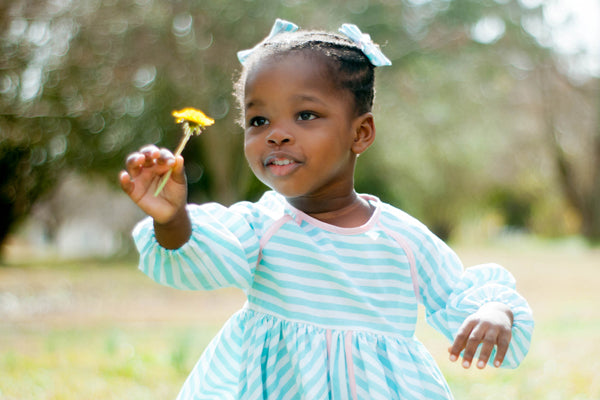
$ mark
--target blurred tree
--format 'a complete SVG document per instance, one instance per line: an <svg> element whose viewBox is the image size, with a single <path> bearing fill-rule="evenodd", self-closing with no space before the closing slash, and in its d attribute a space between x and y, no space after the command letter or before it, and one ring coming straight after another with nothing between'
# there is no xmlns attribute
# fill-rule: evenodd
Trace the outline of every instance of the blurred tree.
<svg viewBox="0 0 600 400"><path fill-rule="evenodd" d="M581 219L581 233L595 243L600 241L600 79L589 80L582 84L573 82L557 71L554 65L544 64L538 70L538 87L542 101L542 129L548 139L550 153L553 159L558 178L558 183L569 205L578 212ZM579 118L580 114L585 118Z"/></svg>
<svg viewBox="0 0 600 400"><path fill-rule="evenodd" d="M220 121L217 127L187 148L189 179L193 189L190 194L229 202L244 195L246 182L240 157L241 141L230 133L238 130L229 116L233 107L230 92L237 45L234 40L253 30L251 25L236 33L236 22L246 10L233 6L233 2L175 3L156 1L103 2L86 0L76 2L51 0L38 2L16 1L6 5L0 23L2 41L0 51L0 124L3 164L1 191L3 210L8 210L0 228L0 244L12 225L28 213L32 204L69 170L100 176L114 182L126 154L147 143L173 147L181 135L170 114L171 110L185 106L194 106L202 109ZM213 46L216 37L221 38L219 46ZM211 172L200 180L205 169ZM219 152L205 150L219 147Z"/></svg>
<svg viewBox="0 0 600 400"><path fill-rule="evenodd" d="M392 30L380 36L398 38L395 29L405 31L400 45L390 49L395 66L389 78L384 71L385 90L377 94L380 111L379 125L388 135L372 161L395 171L391 175L405 182L394 186L387 182L385 194L398 200L445 238L469 214L477 214L490 207L501 213L506 223L519 223L521 228L532 230L542 227L537 233L565 233L567 228L560 220L575 211L580 217L580 233L595 242L599 235L600 153L599 80L597 76L572 76L564 57L552 51L552 29L544 19L555 2L540 3L454 0L450 1L416 1L402 11L402 25L387 24L383 29ZM548 205L557 206L556 195L563 192L563 211L548 213ZM528 212L515 219L513 203ZM554 228L540 221L553 218ZM507 197L501 203L496 196L500 191ZM381 182L372 176L364 176L365 181ZM377 169L366 169L367 175Z"/></svg>
<svg viewBox="0 0 600 400"><path fill-rule="evenodd" d="M105 178L114 184L126 154L149 142L174 149L180 134L170 115L171 110L187 106L199 107L218 121L200 138L192 140L184 152L192 201L214 200L229 203L242 198L256 198L264 187L253 178L242 155L241 129L236 124L237 112L231 91L238 67L236 51L250 47L265 36L276 17L290 19L304 28L325 27L332 30L343 22L355 22L383 46L395 66L379 71L377 108L379 137L374 148L362 156L357 178L358 189L379 194L384 199L399 204L434 228L441 236L448 236L465 213L488 206L488 193L502 187L528 191L528 182L549 178L542 172L530 178L533 159L526 148L539 148L540 136L521 136L520 120L527 119L521 99L537 65L553 65L550 51L523 29L523 20L541 15L542 7L525 8L521 2L456 0L335 1L297 0L261 1L251 0L189 1L137 0L56 0L36 1L17 0L0 3L0 154L1 158L0 199L4 214L0 222L0 245L11 227L29 212L31 205L70 169ZM528 97L533 104L544 104L544 97Z"/></svg>
<svg viewBox="0 0 600 400"><path fill-rule="evenodd" d="M521 28L520 19L527 13L540 11L523 9L517 2L504 3L492 1L479 2L455 0L451 2L437 1L416 2L405 10L401 24L395 28L405 32L406 44L393 59L396 64L392 78L385 79L390 90L379 93L379 104L385 116L380 126L390 134L386 139L385 148L380 148L385 163L398 173L394 175L405 182L391 186L386 193L397 198L443 237L447 238L464 217L489 207L499 207L491 201L489 194L501 187L510 187L514 190L522 190L515 180L519 166L514 163L515 141L515 127L506 117L514 113L513 98L520 82L514 75L514 59L519 53L534 50L542 57L550 53L536 44Z"/></svg>

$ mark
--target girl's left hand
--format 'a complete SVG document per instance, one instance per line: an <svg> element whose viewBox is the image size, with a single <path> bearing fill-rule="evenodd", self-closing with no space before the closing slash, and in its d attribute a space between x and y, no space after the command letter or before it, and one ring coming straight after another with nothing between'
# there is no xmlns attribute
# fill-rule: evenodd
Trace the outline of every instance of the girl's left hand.
<svg viewBox="0 0 600 400"><path fill-rule="evenodd" d="M508 306L498 302L489 302L480 307L478 311L467 317L459 329L453 345L449 348L450 360L455 362L459 358L461 351L464 350L462 367L469 368L479 345L482 344L477 367L482 370L486 366L494 346L498 346L494 363L494 367L499 367L503 361L509 346L512 334L511 330L513 322L513 315Z"/></svg>

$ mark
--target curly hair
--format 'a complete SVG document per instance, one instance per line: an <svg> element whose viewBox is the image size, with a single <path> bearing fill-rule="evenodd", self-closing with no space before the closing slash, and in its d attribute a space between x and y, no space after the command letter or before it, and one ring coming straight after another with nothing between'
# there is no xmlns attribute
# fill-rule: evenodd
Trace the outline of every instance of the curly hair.
<svg viewBox="0 0 600 400"><path fill-rule="evenodd" d="M245 86L248 73L255 65L268 57L280 56L293 52L306 52L310 55L319 56L325 62L326 71L335 86L341 90L348 90L354 99L355 112L358 116L372 110L375 93L374 86L374 67L358 46L353 42L344 36L333 33L318 31L298 31L289 33L283 33L259 43L244 63L240 76L234 87L234 93L242 114L244 109Z"/></svg>

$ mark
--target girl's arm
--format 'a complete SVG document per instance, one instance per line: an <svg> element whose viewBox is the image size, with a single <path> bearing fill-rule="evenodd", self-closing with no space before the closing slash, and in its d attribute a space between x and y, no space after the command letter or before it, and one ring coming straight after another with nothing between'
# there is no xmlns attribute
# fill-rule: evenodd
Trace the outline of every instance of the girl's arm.
<svg viewBox="0 0 600 400"><path fill-rule="evenodd" d="M496 264L486 264L464 269L456 254L442 241L429 232L418 241L414 243L419 249L417 253L417 267L421 298L426 309L428 323L441 332L453 343L449 350L451 360L456 361L463 350L463 366L469 368L474 358L478 359L477 366L482 369L488 362L495 366L514 368L523 360L529 349L534 324L531 310L526 300L517 292L515 279L507 270Z"/></svg>
<svg viewBox="0 0 600 400"><path fill-rule="evenodd" d="M233 211L212 202L201 206L186 204L187 186L181 156L176 157L168 150L149 145L127 157L126 170L121 172L120 181L122 188L130 197L149 217L140 222L132 232L140 255L139 268L158 283L181 289L212 289L228 286L247 288L250 284L258 257L259 241L253 228L244 216L245 210ZM154 195L163 175L171 169L173 171L162 191L158 195Z"/></svg>
<svg viewBox="0 0 600 400"><path fill-rule="evenodd" d="M133 238L140 254L139 269L158 283L180 289L193 290L207 290L225 287L237 287L245 290L251 285L259 254L259 238L254 228L247 219L246 209L241 206L225 207L216 203L208 203L201 205L190 205L186 207L191 223L191 234L185 243L176 249L169 249L159 244L157 236L163 233L156 232L155 223L151 218L147 218L138 223L133 231Z"/></svg>

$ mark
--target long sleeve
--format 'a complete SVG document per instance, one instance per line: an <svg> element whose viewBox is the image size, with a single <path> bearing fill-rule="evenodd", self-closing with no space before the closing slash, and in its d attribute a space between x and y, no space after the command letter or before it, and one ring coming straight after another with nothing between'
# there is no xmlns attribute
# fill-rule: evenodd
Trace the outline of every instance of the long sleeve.
<svg viewBox="0 0 600 400"><path fill-rule="evenodd" d="M484 304L490 302L500 302L510 307L514 317L511 342L502 366L508 368L516 368L527 354L529 348L534 325L532 312L527 302L516 290L515 278L505 269L498 264L488 264L480 265L463 270L462 265L455 253L437 237L429 234L427 239L422 242L417 256L417 267L421 298L426 309L428 323L446 336L450 341L454 340L458 330L466 318L475 312ZM494 362L495 349L488 363Z"/></svg>
<svg viewBox="0 0 600 400"><path fill-rule="evenodd" d="M247 289L251 284L259 253L259 240L253 228L243 214L215 203L200 205L189 205L187 209L192 223L192 236L180 249L171 250L163 248L156 240L151 217L144 219L135 228L133 232L134 241L140 254L139 269L158 283L180 289L197 290L205 290L231 286Z"/></svg>

